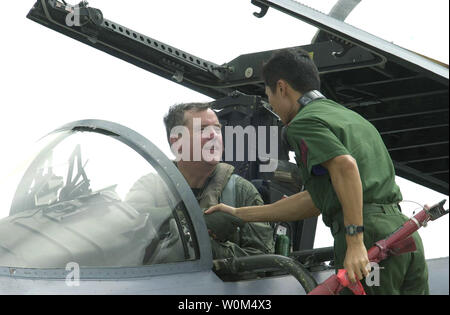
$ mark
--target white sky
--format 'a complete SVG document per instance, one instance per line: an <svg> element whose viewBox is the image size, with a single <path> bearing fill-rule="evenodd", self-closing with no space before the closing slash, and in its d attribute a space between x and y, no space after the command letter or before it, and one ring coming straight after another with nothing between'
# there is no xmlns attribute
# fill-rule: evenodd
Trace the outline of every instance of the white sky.
<svg viewBox="0 0 450 315"><path fill-rule="evenodd" d="M156 144L164 153L169 154L169 148L166 142L162 118L169 106L179 102L210 101L208 97L189 90L46 28L25 18L35 0L3 2L0 29L2 44L0 48L0 103L2 110L0 129L2 148L0 158L0 218L7 215L18 176L16 170L24 161L29 147L37 140L52 130L68 122L83 119L99 119L110 120L134 129ZM254 18L252 13L260 10L247 0L172 0L146 1L90 0L90 6L101 9L106 18L139 32L207 60L220 64L227 62L242 54L285 47L309 44L316 30L308 25L272 9L263 19ZM401 46L447 63L449 59L449 17L447 0L363 0L347 19L346 22ZM448 216L421 232L428 258L448 256ZM431 204L448 197L397 178L405 200ZM331 238L326 228L320 222L315 247L331 246ZM327 13L334 4L335 0L302 0L301 2ZM405 202L402 206L409 217L418 206L414 204Z"/></svg>

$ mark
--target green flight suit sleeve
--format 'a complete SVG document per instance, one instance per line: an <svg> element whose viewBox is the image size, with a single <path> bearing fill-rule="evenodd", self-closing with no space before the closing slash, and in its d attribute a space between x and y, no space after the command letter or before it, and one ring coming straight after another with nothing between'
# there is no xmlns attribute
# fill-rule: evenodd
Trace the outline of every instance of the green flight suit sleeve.
<svg viewBox="0 0 450 315"><path fill-rule="evenodd" d="M212 239L212 245L213 255L215 259L221 258L236 257L263 254L270 254L274 252L274 248L273 229L269 223L257 222L259 223L247 223L234 235L233 239L225 242L220 242ZM236 207L240 207L256 205L263 205L263 201L256 188L248 181L241 177L236 178Z"/></svg>
<svg viewBox="0 0 450 315"><path fill-rule="evenodd" d="M295 120L289 125L287 133L290 145L295 148L298 153L298 161L302 163L308 175L313 171L313 167L317 166L335 157L342 155L349 155L350 153L340 139L339 130L334 130L324 121L316 117L309 117Z"/></svg>

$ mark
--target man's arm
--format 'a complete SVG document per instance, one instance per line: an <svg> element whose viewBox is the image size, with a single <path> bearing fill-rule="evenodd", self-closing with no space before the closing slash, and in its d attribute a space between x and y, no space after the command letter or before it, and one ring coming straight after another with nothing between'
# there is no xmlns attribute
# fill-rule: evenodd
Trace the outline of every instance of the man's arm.
<svg viewBox="0 0 450 315"><path fill-rule="evenodd" d="M357 164L354 158L349 155L340 155L322 164L329 172L332 184L339 200L343 211L344 225L363 225L363 213L362 215L363 200L362 185ZM363 242L363 232L353 236L346 235L347 250L344 262L344 268L347 270L350 281L354 282L356 277L361 280L363 276L367 276L368 272L367 267L369 263L367 251Z"/></svg>
<svg viewBox="0 0 450 315"><path fill-rule="evenodd" d="M222 204L217 205L212 207L205 212L207 214L217 211L223 211L236 216L247 222L278 222L283 221L285 222L301 220L320 215L320 211L315 206L310 195L306 190L271 204L259 206L254 206L235 208Z"/></svg>
<svg viewBox="0 0 450 315"><path fill-rule="evenodd" d="M239 257L262 254L272 254L274 251L274 245L273 228L268 222L260 222L256 223L247 223L241 226L238 233L232 235L227 239L219 242L214 235L212 240L213 258ZM257 189L249 181L239 176L235 179L235 202L233 203L236 207L251 206L258 206L264 204L262 199ZM204 218L208 219L209 215Z"/></svg>

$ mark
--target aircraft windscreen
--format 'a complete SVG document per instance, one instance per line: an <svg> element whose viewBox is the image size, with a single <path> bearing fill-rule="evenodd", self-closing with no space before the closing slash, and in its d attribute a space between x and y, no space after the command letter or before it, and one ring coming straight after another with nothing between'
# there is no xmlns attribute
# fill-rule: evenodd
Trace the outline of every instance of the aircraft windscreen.
<svg viewBox="0 0 450 315"><path fill-rule="evenodd" d="M8 266L30 268L63 268L72 261L80 266L135 266L188 260L196 258L192 240L188 238L190 226L183 202L176 192L172 192L158 170L131 148L113 137L95 132L67 131L51 135L47 146L41 150L26 171L13 198L9 216L0 221L0 266Z"/></svg>

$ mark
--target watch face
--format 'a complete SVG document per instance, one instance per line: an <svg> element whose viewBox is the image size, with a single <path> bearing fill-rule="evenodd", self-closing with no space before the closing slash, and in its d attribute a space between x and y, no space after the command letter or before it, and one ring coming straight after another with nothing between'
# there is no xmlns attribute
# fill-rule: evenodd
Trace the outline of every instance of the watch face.
<svg viewBox="0 0 450 315"><path fill-rule="evenodd" d="M362 233L364 230L365 229L361 226L351 225L347 226L346 227L346 233L349 235L354 235L358 233Z"/></svg>

